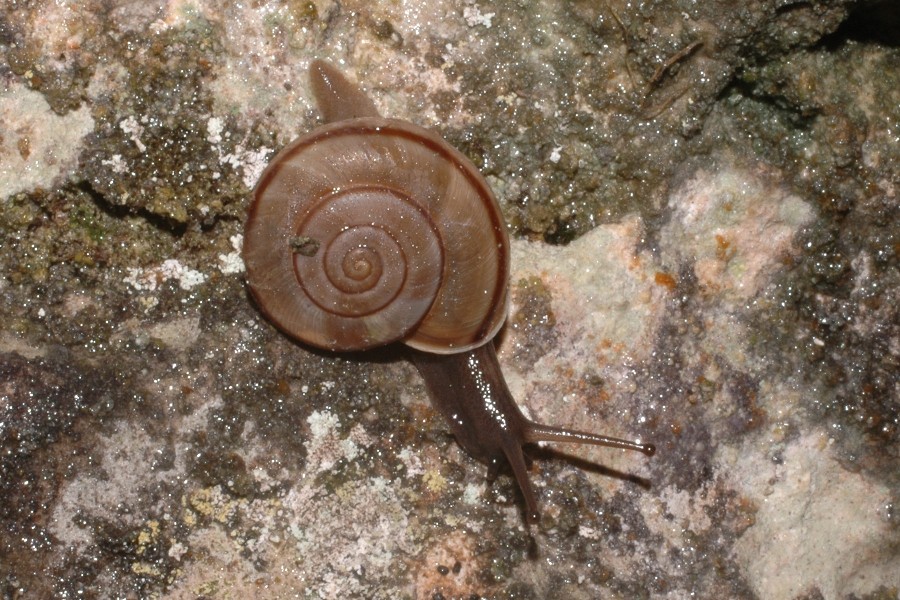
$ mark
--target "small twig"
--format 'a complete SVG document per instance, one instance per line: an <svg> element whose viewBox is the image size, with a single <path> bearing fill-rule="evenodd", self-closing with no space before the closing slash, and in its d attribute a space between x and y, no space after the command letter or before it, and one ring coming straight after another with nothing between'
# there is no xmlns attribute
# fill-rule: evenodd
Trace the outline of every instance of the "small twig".
<svg viewBox="0 0 900 600"><path fill-rule="evenodd" d="M613 18L620 28L622 32L622 35L625 48L625 56L623 59L624 66L629 79L634 89L638 87L630 68L627 56L631 48L629 42L627 29L613 8L608 4L610 3L604 1L603 4L612 15Z"/></svg>
<svg viewBox="0 0 900 600"><path fill-rule="evenodd" d="M685 85L678 93L672 94L651 111L647 111L647 96L645 99L640 108L644 118L648 120L652 120L663 112L686 93L688 88Z"/></svg>
<svg viewBox="0 0 900 600"><path fill-rule="evenodd" d="M693 42L676 53L658 67L648 83L651 87L660 80L666 71L676 63L682 60L691 54L699 47L703 45L701 39Z"/></svg>
<svg viewBox="0 0 900 600"><path fill-rule="evenodd" d="M682 85L681 89L671 94L650 111L648 109L650 97L660 81L671 67L691 55L695 50L704 44L700 39L689 44L673 55L658 67L649 81L640 109L646 119L652 119L668 109L671 105L685 94L688 91L689 85Z"/></svg>

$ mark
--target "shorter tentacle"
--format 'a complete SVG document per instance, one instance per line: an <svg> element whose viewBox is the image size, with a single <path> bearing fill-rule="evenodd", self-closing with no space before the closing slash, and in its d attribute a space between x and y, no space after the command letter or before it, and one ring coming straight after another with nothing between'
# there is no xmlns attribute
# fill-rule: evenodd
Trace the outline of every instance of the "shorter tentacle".
<svg viewBox="0 0 900 600"><path fill-rule="evenodd" d="M538 523L540 519L536 496L528 475L524 454L520 445L512 443L504 444L503 449L507 459L513 471L516 480L523 494L526 504L526 517L529 523Z"/></svg>

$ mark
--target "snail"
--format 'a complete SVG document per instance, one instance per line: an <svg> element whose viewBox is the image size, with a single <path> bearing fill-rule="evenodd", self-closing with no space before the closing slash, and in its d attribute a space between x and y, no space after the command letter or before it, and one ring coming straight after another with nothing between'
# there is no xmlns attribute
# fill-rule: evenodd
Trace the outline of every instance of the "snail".
<svg viewBox="0 0 900 600"><path fill-rule="evenodd" d="M654 446L536 423L524 417L510 393L501 371L493 341L507 314L510 253L505 223L492 190L472 162L435 133L406 121L381 117L371 100L329 63L316 60L310 66L311 88L326 123L287 145L268 165L256 185L245 229L243 254L250 291L262 313L284 333L306 344L331 351L359 351L402 341L424 380L433 405L446 418L459 445L476 459L487 464L491 478L508 462L523 495L530 523L539 521L538 503L528 476L523 446L541 441L582 443L639 451L651 457Z"/></svg>

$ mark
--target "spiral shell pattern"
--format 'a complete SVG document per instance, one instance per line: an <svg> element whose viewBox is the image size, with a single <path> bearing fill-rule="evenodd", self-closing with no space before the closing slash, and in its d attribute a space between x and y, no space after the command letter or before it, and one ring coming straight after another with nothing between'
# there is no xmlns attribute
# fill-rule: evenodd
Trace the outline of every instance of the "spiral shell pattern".
<svg viewBox="0 0 900 600"><path fill-rule="evenodd" d="M493 337L505 318L509 267L508 240L503 220L489 187L470 161L435 134L405 121L368 117L341 121L318 128L289 144L268 166L257 186L245 233L244 254L250 288L263 312L285 332L311 345L331 350L361 350L400 340L415 348L438 353L456 353L482 345Z"/></svg>

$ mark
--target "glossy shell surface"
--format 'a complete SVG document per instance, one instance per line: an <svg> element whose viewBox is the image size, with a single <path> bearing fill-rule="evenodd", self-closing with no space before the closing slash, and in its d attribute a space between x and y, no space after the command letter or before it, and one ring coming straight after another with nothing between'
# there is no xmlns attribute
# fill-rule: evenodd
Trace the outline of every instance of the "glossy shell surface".
<svg viewBox="0 0 900 600"><path fill-rule="evenodd" d="M483 345L495 335L506 316L509 269L509 245L503 218L487 183L469 160L434 133L405 121L366 116L327 124L292 142L271 161L256 187L244 238L244 256L250 288L263 312L282 330L305 343L329 350L363 350L399 340L415 348L436 353L455 353Z"/></svg>

